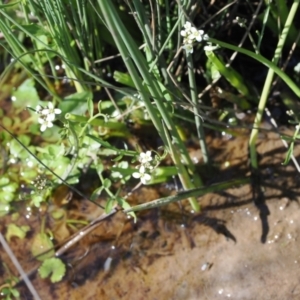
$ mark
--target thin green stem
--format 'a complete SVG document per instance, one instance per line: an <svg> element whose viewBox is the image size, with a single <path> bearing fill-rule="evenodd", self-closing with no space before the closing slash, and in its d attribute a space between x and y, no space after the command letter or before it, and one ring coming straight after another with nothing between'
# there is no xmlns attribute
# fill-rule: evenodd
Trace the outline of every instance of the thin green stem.
<svg viewBox="0 0 300 300"><path fill-rule="evenodd" d="M300 89L296 83L292 81L290 77L286 74L272 62L267 59L259 54L257 54L251 51L223 42L216 39L210 38L209 41L210 42L214 43L220 46L246 55L260 62L266 66L271 69L289 86L298 97L300 97Z"/></svg>
<svg viewBox="0 0 300 300"><path fill-rule="evenodd" d="M252 129L249 141L250 152L250 156L251 164L252 168L257 169L258 167L256 147L256 143L259 130L257 129L260 127L262 119L269 93L275 73L274 69L270 68L268 72L262 92L256 116L254 122L254 128ZM273 59L273 63L276 65L280 57L290 28L293 21L299 5L300 0L295 0L291 8L281 35L278 42Z"/></svg>
<svg viewBox="0 0 300 300"><path fill-rule="evenodd" d="M202 151L203 159L203 160L205 164L209 164L209 156L207 146L206 144L204 131L203 126L203 121L200 115L200 113L198 109L198 105L197 88L194 71L194 67L193 62L192 55L188 54L187 55L186 60L187 58L188 72L189 82L191 98L194 105L193 107L195 120L195 123L198 137L200 146Z"/></svg>

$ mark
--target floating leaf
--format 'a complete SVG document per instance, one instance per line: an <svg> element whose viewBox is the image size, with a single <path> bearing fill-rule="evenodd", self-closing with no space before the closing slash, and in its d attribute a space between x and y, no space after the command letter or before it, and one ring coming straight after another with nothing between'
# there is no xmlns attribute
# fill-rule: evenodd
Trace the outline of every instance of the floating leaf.
<svg viewBox="0 0 300 300"><path fill-rule="evenodd" d="M34 237L31 248L31 253L32 251L33 256L37 257L38 260L43 261L48 258L52 257L55 253L53 248L53 244L51 240L47 234L43 233L39 233Z"/></svg>
<svg viewBox="0 0 300 300"><path fill-rule="evenodd" d="M38 271L42 279L43 278L50 277L48 276L52 273L51 277L50 278L51 282L53 283L61 281L61 280L65 274L66 270L66 268L63 262L58 258L47 258L42 264Z"/></svg>
<svg viewBox="0 0 300 300"><path fill-rule="evenodd" d="M22 145L17 141L16 140L12 140L9 145L9 150L12 157L26 160L30 156L26 150L25 151L24 146L28 148L34 153L35 151L34 149L29 147L30 141L30 137L26 135L22 135L18 137L19 141L24 145Z"/></svg>
<svg viewBox="0 0 300 300"><path fill-rule="evenodd" d="M21 239L24 239L26 235L26 234L30 229L31 228L27 225L20 226L20 227L12 223L7 226L6 238L9 242L12 236L13 237L17 237Z"/></svg>
<svg viewBox="0 0 300 300"><path fill-rule="evenodd" d="M7 177L3 177L1 178L0 179L0 203L6 204L9 202L13 201L13 200L15 196L14 194L18 188L18 184L13 182L10 182L10 179Z"/></svg>
<svg viewBox="0 0 300 300"><path fill-rule="evenodd" d="M44 197L40 194L33 194L31 199L31 203L36 207L40 207L41 202L45 201L44 200Z"/></svg>

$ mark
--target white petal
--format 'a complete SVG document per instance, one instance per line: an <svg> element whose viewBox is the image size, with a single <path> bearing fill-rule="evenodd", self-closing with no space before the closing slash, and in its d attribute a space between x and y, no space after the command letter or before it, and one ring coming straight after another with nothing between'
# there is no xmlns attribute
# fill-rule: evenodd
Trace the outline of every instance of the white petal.
<svg viewBox="0 0 300 300"><path fill-rule="evenodd" d="M191 23L187 21L184 26L184 28L188 29L188 30L192 27Z"/></svg>
<svg viewBox="0 0 300 300"><path fill-rule="evenodd" d="M54 113L57 114L61 114L62 111L60 109L56 108L55 110L54 108Z"/></svg>
<svg viewBox="0 0 300 300"><path fill-rule="evenodd" d="M141 175L145 174L145 170L146 171L144 166L142 165L139 170L140 175Z"/></svg>
<svg viewBox="0 0 300 300"><path fill-rule="evenodd" d="M51 122L55 120L55 114L48 114L46 117L46 121L50 121Z"/></svg>
<svg viewBox="0 0 300 300"><path fill-rule="evenodd" d="M43 124L45 121L43 118L38 118L38 123Z"/></svg>
<svg viewBox="0 0 300 300"><path fill-rule="evenodd" d="M48 107L51 111L54 107L52 102L51 102L48 103Z"/></svg>
<svg viewBox="0 0 300 300"><path fill-rule="evenodd" d="M40 113L42 109L43 108L39 105L37 105L36 108L36 113Z"/></svg>
<svg viewBox="0 0 300 300"><path fill-rule="evenodd" d="M181 30L181 36L186 37L188 34L185 30Z"/></svg>
<svg viewBox="0 0 300 300"><path fill-rule="evenodd" d="M134 172L132 175L133 177L139 179L141 176L141 174L137 172Z"/></svg>
<svg viewBox="0 0 300 300"><path fill-rule="evenodd" d="M148 183L147 182L151 180L151 175L145 173L143 177L141 177L141 181L143 185L144 183L144 185Z"/></svg>
<svg viewBox="0 0 300 300"><path fill-rule="evenodd" d="M200 42L202 41L202 36L200 35L199 34L196 38L197 41Z"/></svg>
<svg viewBox="0 0 300 300"><path fill-rule="evenodd" d="M46 115L50 113L50 110L47 108L44 109L40 112L44 115Z"/></svg>

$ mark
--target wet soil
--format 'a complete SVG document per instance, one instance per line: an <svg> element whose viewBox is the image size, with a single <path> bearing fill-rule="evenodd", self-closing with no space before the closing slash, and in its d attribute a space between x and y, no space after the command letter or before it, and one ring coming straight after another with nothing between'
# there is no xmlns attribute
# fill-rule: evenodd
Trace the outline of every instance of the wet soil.
<svg viewBox="0 0 300 300"><path fill-rule="evenodd" d="M222 192L207 194L199 199L203 210L198 214L190 213L187 201L183 201L181 205L175 203L162 208L140 213L136 225L120 212L103 222L92 232L62 256L69 268L62 282L53 285L47 280L41 280L35 271L29 276L42 299L191 299L300 299L300 238L300 192L299 185L300 177L292 163L287 166L282 165L286 151L277 133L261 133L257 147L260 157L260 185L263 197L254 200L252 185L246 185L232 188ZM219 170L207 184L250 175L247 150L248 132L241 136L232 139L220 138L210 138L208 142L213 159ZM15 254L26 271L35 270L36 262L30 259L30 236L25 240L14 239L9 243ZM153 200L161 196L161 190L144 187L134 193L132 201L140 202ZM102 212L90 204L83 201L78 204L86 215L90 213L91 219ZM1 258L12 270L13 274L17 274L5 252L1 249ZM21 299L33 299L25 287L20 286L22 293ZM196 161L201 161L200 151L191 149L191 156ZM4 270L0 270L1 281L9 275ZM39 222L38 217L30 218L38 227ZM296 144L295 156L299 158L299 148ZM287 129L280 129L291 134Z"/></svg>

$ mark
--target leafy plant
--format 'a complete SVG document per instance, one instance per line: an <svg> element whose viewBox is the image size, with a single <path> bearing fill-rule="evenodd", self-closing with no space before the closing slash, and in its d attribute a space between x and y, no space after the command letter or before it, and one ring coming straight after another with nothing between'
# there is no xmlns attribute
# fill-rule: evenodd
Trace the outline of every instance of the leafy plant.
<svg viewBox="0 0 300 300"><path fill-rule="evenodd" d="M195 212L200 210L198 197L209 192L220 191L238 184L249 183L249 178L218 183L209 187L204 186L197 164L192 160L187 146L189 141L197 141L201 150L204 165L210 170L214 161L206 144L207 128L220 132L236 134L234 125L241 127L236 113L254 108L257 112L249 142L252 167L257 170L256 139L275 74L299 97L298 76L294 74L295 82L278 66L285 45L296 36L294 21L299 2L295 0L290 8L284 1L277 1L276 5L267 1L261 12L259 5L248 3L244 5L252 11L256 6L260 29L257 36L251 33L251 24L237 16L233 19L235 1L223 8L216 15L217 3L204 10L198 5L206 5L200 1L157 1L155 9L148 2L103 0L93 1L30 0L0 5L0 30L4 38L0 43L10 60L0 78L0 83L7 85L10 77L19 77L10 92L11 106L0 111L1 143L0 218L17 209L17 202L22 201L32 208L48 207L56 226L61 218L67 232L67 211L63 208L53 208L53 198L56 190L63 186L103 208L107 214L117 211L117 206L136 220L135 212L186 199L190 202L189 209ZM53 242L42 218L42 229L34 238L31 253L43 262L38 272L42 278L50 277L52 283L61 280L66 271L62 260L54 257ZM133 206L122 191L128 186L167 183L170 178L177 175L184 190L174 195ZM241 67L243 63L232 65L233 59L227 59L230 50L245 55L259 66L268 67L268 73L261 93L257 92L256 85ZM224 43L222 37L224 24L241 26L252 47L237 44L228 32L226 37L231 41ZM262 55L266 29L280 34L278 43L272 54L272 62ZM94 175L97 186L91 185L88 196L79 190L83 177L88 177L90 171ZM14 236L25 238L28 228L9 224L6 239ZM216 106L203 95L219 82L215 89L222 103ZM291 156L295 142L299 137L298 126L287 154L287 162ZM18 295L11 286L4 291L7 297ZM99 196L106 194L106 204L100 203ZM154 138L148 143L144 136L151 133ZM211 26L205 26L204 21L210 18ZM22 76L15 76L19 69L23 70ZM196 16L195 11L203 11L204 15ZM278 18L280 26L275 25Z"/></svg>
<svg viewBox="0 0 300 300"><path fill-rule="evenodd" d="M41 277L41 278L45 278L50 277L51 282L54 283L61 281L63 277L65 274L66 268L64 263L58 258L56 258L52 257L44 260L38 271Z"/></svg>

